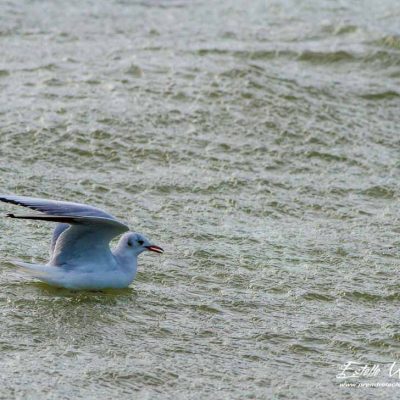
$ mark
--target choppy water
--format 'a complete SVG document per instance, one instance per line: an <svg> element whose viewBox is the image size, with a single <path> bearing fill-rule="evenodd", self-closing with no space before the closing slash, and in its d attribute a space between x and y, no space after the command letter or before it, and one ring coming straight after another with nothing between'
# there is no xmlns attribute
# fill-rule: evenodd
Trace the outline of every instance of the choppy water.
<svg viewBox="0 0 400 400"><path fill-rule="evenodd" d="M398 398L400 388L360 389L339 387L339 366L351 360L385 366L400 359L399 208L400 84L400 9L397 0L365 1L115 1L3 1L0 3L0 191L90 203L110 211L166 249L164 257L142 255L138 277L129 290L104 293L76 293L52 289L17 273L6 259L46 260L51 225L2 220L0 243L0 397L27 399L265 399ZM395 382L383 374L366 382Z"/></svg>

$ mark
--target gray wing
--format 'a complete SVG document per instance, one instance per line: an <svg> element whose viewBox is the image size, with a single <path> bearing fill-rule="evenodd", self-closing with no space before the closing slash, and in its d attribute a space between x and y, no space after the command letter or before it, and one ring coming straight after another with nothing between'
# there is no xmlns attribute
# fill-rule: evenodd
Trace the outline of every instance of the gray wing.
<svg viewBox="0 0 400 400"><path fill-rule="evenodd" d="M21 215L7 214L8 217L20 219L24 219L41 220L57 222L68 224L68 228L61 234L57 242L51 259L48 265L61 266L72 269L84 265L107 265L113 263L113 256L109 247L110 240L124 232L130 229L127 226L115 220L107 218L91 216L71 216Z"/></svg>
<svg viewBox="0 0 400 400"><path fill-rule="evenodd" d="M91 206L77 203L51 200L36 198L22 196L8 195L0 195L0 201L22 206L27 207L33 210L38 211L47 215L59 216L86 216L86 217L90 216L110 219L118 222L114 216L99 209ZM69 227L69 223L64 221L58 220L58 223L53 233L51 247L51 254L54 250L59 237ZM128 229L126 225L122 224Z"/></svg>
<svg viewBox="0 0 400 400"><path fill-rule="evenodd" d="M67 216L93 216L115 219L112 215L92 206L77 203L42 199L22 196L6 195L0 195L0 201L30 208L30 209L41 212L48 215Z"/></svg>
<svg viewBox="0 0 400 400"><path fill-rule="evenodd" d="M56 266L64 266L69 268L73 268L80 265L89 264L96 265L109 264L113 262L113 257L108 243L115 237L129 230L127 226L115 220L107 218L90 216L86 217L49 216L45 216L40 219L63 222L69 224L69 228L62 232L57 241L49 264Z"/></svg>

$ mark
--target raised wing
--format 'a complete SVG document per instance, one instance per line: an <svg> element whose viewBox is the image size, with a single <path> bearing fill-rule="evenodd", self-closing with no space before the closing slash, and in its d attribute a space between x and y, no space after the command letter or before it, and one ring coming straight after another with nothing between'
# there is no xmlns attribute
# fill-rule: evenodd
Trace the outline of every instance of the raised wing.
<svg viewBox="0 0 400 400"><path fill-rule="evenodd" d="M68 228L61 233L56 243L49 265L68 267L72 269L81 265L110 265L113 261L113 257L109 247L109 242L115 237L129 230L128 226L118 221L108 218L89 216L73 216L21 215L7 214L8 217L20 219L24 219L41 220L57 222L68 224Z"/></svg>
<svg viewBox="0 0 400 400"><path fill-rule="evenodd" d="M72 239L71 232L76 237L84 235L88 238L89 236L94 241L107 242L107 249L109 249L108 243L112 238L130 229L126 225L117 220L114 216L99 209L91 206L77 203L51 200L21 196L7 195L0 195L0 201L27 207L33 210L41 212L46 215L28 215L16 216L12 214L7 215L14 218L44 220L58 222L53 234L51 246L52 261L56 256L56 250L60 253L59 239L63 236L63 243L66 242L70 243ZM97 238L91 230L97 230ZM71 229L74 227L80 227L80 229ZM68 230L68 236L63 234ZM69 237L67 241L65 237Z"/></svg>
<svg viewBox="0 0 400 400"><path fill-rule="evenodd" d="M116 219L112 215L94 207L78 203L59 201L28 197L23 196L5 195L0 195L0 201L30 208L30 209L41 212L48 215L67 216L95 216L113 219Z"/></svg>
<svg viewBox="0 0 400 400"><path fill-rule="evenodd" d="M71 225L62 232L57 241L49 264L57 266L63 266L71 268L81 265L91 264L95 267L99 267L102 265L110 265L114 260L108 243L115 237L129 230L128 226L115 220L99 217L67 217L61 216L62 221ZM46 217L47 220L54 220L58 217Z"/></svg>

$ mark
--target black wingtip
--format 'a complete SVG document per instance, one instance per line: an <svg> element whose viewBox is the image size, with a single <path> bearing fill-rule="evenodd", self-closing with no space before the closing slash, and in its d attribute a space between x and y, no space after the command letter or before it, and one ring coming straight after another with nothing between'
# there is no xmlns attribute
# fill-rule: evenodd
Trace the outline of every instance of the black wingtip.
<svg viewBox="0 0 400 400"><path fill-rule="evenodd" d="M15 218L15 214L11 213L7 213L5 216L11 218Z"/></svg>

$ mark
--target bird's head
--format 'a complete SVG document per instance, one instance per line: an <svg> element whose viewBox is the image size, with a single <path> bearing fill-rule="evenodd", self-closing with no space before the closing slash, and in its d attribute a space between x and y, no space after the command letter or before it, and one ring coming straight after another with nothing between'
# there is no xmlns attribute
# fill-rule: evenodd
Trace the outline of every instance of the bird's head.
<svg viewBox="0 0 400 400"><path fill-rule="evenodd" d="M138 255L145 251L152 251L158 253L162 253L165 251L160 247L153 244L143 235L139 233L133 232L127 232L121 239L121 241L125 251L131 252Z"/></svg>

